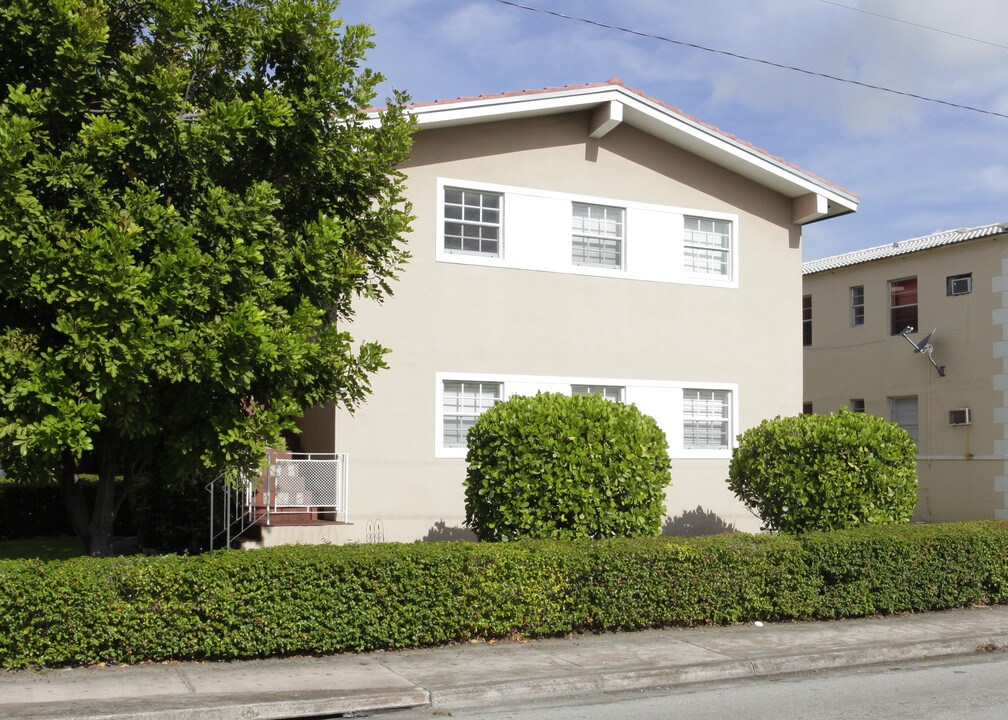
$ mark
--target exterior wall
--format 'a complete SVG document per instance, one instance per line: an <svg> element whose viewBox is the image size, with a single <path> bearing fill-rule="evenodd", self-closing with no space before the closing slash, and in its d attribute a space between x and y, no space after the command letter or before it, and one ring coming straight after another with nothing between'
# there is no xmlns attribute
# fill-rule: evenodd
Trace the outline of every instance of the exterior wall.
<svg viewBox="0 0 1008 720"><path fill-rule="evenodd" d="M805 351L805 400L812 403L814 412L830 412L854 399L864 399L866 412L891 419L890 397L917 396L919 417L919 502L915 518L924 521L974 520L1004 515L1004 482L997 487L996 477L1006 475L1005 412L1007 383L998 389L998 377L1006 377L1005 329L991 322L1004 305L1005 280L994 280L1004 274L1005 236L985 238L805 276L804 293L812 295L813 341ZM933 359L947 370L944 378L901 337L889 335L889 280L917 276L919 331L910 337L919 341L935 327ZM864 285L865 323L860 327L850 327L850 287ZM947 297L946 277L972 272L972 293ZM949 426L948 410L971 408L972 425Z"/></svg>
<svg viewBox="0 0 1008 720"><path fill-rule="evenodd" d="M675 387L732 386L738 414L733 434L774 415L798 413L801 399L800 310L800 232L791 222L791 200L624 125L597 141L588 139L588 114L569 114L419 132L406 174L416 217L410 239L412 258L390 300L381 305L361 303L351 331L358 340L378 340L392 348L388 369L374 377L372 397L353 414L337 413L336 447L350 454L351 520L357 524L361 541L366 520L381 519L386 540L422 539L442 521L449 529L463 525L465 461L457 457L437 457L437 409L442 401L437 378L466 373L491 379L506 376L561 386L584 379L625 381L643 389L641 408L665 418L666 433L675 434ZM737 287L692 284L682 279L631 279L630 274L553 272L438 260L439 178L556 193L732 215L737 218ZM673 447L673 483L667 494L670 517L701 506L742 530L755 530L759 524L726 488L728 451L716 457L695 457ZM544 230L539 242L570 247L570 216L565 226ZM627 234L627 259L635 252L633 236ZM664 390L672 405L654 404Z"/></svg>

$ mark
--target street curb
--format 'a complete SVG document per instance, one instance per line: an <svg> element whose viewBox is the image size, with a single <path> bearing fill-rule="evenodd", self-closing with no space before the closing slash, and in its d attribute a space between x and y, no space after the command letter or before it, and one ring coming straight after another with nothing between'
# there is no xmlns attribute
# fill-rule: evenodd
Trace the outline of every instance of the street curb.
<svg viewBox="0 0 1008 720"><path fill-rule="evenodd" d="M429 691L431 706L436 709L450 709L585 694L654 689L672 686L774 676L896 662L960 656L1008 648L1008 633L865 648L743 660L737 659L693 665L533 679L514 682Z"/></svg>
<svg viewBox="0 0 1008 720"><path fill-rule="evenodd" d="M115 699L75 702L9 704L0 705L5 720L279 720L290 718L330 717L410 708L430 705L429 693L421 688L416 688L334 694L329 692L255 693L240 696L230 693L148 697L143 699Z"/></svg>

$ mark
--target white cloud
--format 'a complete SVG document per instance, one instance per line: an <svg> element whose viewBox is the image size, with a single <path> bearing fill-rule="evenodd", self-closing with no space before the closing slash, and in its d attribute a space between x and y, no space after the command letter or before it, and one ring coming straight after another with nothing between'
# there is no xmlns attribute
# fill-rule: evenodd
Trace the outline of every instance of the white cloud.
<svg viewBox="0 0 1008 720"><path fill-rule="evenodd" d="M987 166L981 169L976 173L977 189L986 193L993 193L1004 197L1008 197L1008 166L1004 165ZM1004 213L1008 218L1008 208Z"/></svg>

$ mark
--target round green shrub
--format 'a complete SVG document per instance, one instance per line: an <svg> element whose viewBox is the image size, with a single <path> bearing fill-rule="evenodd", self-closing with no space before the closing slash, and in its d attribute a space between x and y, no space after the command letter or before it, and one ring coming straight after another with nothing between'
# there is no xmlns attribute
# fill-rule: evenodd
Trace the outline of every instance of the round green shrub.
<svg viewBox="0 0 1008 720"><path fill-rule="evenodd" d="M671 482L666 436L654 419L630 405L608 401L597 395L571 396L542 392L534 397L516 396L485 411L468 434L468 469L465 483L466 523L481 540L558 539L653 536L659 533L664 515L665 489Z"/></svg>
<svg viewBox="0 0 1008 720"><path fill-rule="evenodd" d="M863 525L909 522L916 503L917 477L915 461L916 447L910 435L897 425L881 418L841 408L837 413L829 415L811 414L767 420L743 433L730 463L728 484L731 490L762 519L765 530L796 532L850 528Z"/></svg>

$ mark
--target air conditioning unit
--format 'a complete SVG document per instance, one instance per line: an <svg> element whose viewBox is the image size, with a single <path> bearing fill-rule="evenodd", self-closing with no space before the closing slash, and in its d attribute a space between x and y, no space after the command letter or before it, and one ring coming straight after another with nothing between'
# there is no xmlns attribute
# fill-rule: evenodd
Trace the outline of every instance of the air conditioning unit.
<svg viewBox="0 0 1008 720"><path fill-rule="evenodd" d="M949 425L971 425L971 412L970 408L963 408L961 409L954 409L949 411Z"/></svg>
<svg viewBox="0 0 1008 720"><path fill-rule="evenodd" d="M954 296L962 295L971 293L972 289L972 279L971 275L963 275L965 276L951 277L949 280L948 294Z"/></svg>

